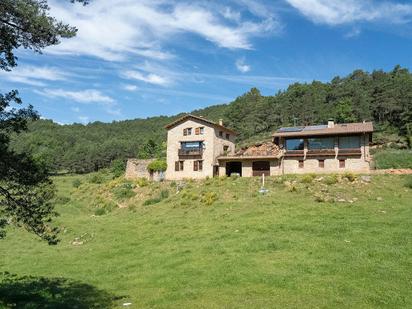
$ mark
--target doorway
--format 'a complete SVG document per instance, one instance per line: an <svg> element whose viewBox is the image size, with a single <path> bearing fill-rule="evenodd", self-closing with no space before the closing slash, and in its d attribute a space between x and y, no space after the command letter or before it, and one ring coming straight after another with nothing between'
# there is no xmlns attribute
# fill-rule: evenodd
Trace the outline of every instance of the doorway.
<svg viewBox="0 0 412 309"><path fill-rule="evenodd" d="M229 176L233 173L236 173L242 176L242 163L240 162L227 162L226 165L226 175Z"/></svg>

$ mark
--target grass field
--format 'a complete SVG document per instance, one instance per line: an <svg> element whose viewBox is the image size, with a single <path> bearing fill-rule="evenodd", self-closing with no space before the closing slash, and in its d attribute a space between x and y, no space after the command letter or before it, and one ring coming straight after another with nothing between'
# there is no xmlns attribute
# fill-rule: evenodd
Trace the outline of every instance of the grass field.
<svg viewBox="0 0 412 309"><path fill-rule="evenodd" d="M406 150L384 149L380 149L375 152L373 156L374 158L375 165L377 169L392 169L390 168L399 169L405 168L412 169L412 150Z"/></svg>
<svg viewBox="0 0 412 309"><path fill-rule="evenodd" d="M149 184L143 181L129 182L119 179L111 180L109 174L97 175L55 177L58 189L57 208L61 215L55 222L62 228L60 245L50 247L22 230L10 229L5 240L0 241L0 305L21 308L102 308L123 307L123 303L132 303L126 308L412 308L412 181L408 176L378 175L364 181L353 175L315 177L311 175L269 178L267 184L268 194L259 194L259 179L231 178L211 179L199 182Z"/></svg>

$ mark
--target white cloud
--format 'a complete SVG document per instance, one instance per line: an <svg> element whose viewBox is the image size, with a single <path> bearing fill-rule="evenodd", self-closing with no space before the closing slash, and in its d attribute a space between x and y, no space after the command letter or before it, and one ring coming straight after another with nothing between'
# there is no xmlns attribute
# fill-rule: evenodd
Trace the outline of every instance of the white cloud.
<svg viewBox="0 0 412 309"><path fill-rule="evenodd" d="M123 89L129 91L131 91L132 92L137 90L137 86L135 86L137 85L127 84L123 86Z"/></svg>
<svg viewBox="0 0 412 309"><path fill-rule="evenodd" d="M244 58L243 58L236 60L235 64L237 69L241 72L244 73L246 73L250 71L251 69L250 65L247 65Z"/></svg>
<svg viewBox="0 0 412 309"><path fill-rule="evenodd" d="M300 11L305 16L314 22L323 24L336 25L357 22L373 22L382 21L390 23L405 23L412 20L412 5L396 3L385 1L361 0L286 0L289 4Z"/></svg>
<svg viewBox="0 0 412 309"><path fill-rule="evenodd" d="M22 67L18 67L14 68L11 72L0 71L0 77L13 82L22 83L34 86L43 86L45 85L44 81L56 81L65 80L68 74L62 72L58 68L52 67L43 67L27 66Z"/></svg>
<svg viewBox="0 0 412 309"><path fill-rule="evenodd" d="M69 91L61 89L45 89L42 91L35 91L38 93L48 97L59 97L75 101L81 103L101 103L112 104L116 102L110 97L103 94L98 90L92 89L83 90L79 91Z"/></svg>
<svg viewBox="0 0 412 309"><path fill-rule="evenodd" d="M76 107L72 107L71 110L76 113L79 113L80 112L80 108Z"/></svg>
<svg viewBox="0 0 412 309"><path fill-rule="evenodd" d="M142 81L146 83L164 86L168 85L172 83L172 81L170 78L158 75L159 74L151 73L147 73L145 74L141 72L134 70L130 70L123 72L121 75L122 77L128 79L132 79Z"/></svg>
<svg viewBox="0 0 412 309"><path fill-rule="evenodd" d="M273 16L267 17L242 18L239 12L229 9L222 13L221 8L205 1L194 1L190 2L167 0L105 0L93 1L87 6L69 4L64 1L51 0L50 5L52 9L51 14L57 18L76 26L78 30L77 37L65 40L61 44L45 49L51 53L77 55L89 55L112 61L120 61L137 55L158 60L170 59L174 55L164 49L165 45L174 43L177 35L188 34L194 34L220 47L232 49L252 49L250 39L255 36L276 32L278 25Z"/></svg>

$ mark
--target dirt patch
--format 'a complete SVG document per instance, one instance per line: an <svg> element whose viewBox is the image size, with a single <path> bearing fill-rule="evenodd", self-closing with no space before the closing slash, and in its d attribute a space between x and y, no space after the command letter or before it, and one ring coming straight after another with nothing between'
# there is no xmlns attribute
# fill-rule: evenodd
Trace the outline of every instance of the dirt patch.
<svg viewBox="0 0 412 309"><path fill-rule="evenodd" d="M412 169L379 169L381 170L375 170L370 172L373 174L388 174L399 175L403 175L412 174Z"/></svg>

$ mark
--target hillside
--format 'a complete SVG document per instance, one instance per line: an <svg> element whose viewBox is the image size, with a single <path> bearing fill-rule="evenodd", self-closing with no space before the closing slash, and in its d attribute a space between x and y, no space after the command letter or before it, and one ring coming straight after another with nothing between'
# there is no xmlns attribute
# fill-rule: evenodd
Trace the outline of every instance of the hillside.
<svg viewBox="0 0 412 309"><path fill-rule="evenodd" d="M225 124L239 133L238 142L244 144L267 139L273 131L282 126L325 123L330 117L340 123L367 120L372 120L378 132L375 136L377 142L383 143L388 139L401 147L411 146L412 118L412 74L406 69L397 66L391 72L375 71L371 73L358 70L345 77L336 77L327 84L317 81L307 84L296 83L273 96L262 96L258 90L254 88L227 105L219 105L193 111L193 113L216 121L220 118L224 118ZM17 151L31 151L38 159L43 161L54 171L67 171L81 173L94 171L107 166L115 159L159 157L164 156L166 133L164 126L181 115L168 117L164 116L107 123L95 122L87 125L75 124L62 126L47 120L41 120L30 124L30 132L22 134L15 139L14 146Z"/></svg>
<svg viewBox="0 0 412 309"><path fill-rule="evenodd" d="M8 237L0 242L0 272L9 272L0 274L0 307L9 305L18 308L101 308L122 307L122 303L131 303L130 308L295 308L299 307L324 308L412 308L411 283L412 246L410 246L412 218L412 180L405 176L383 175L362 179L350 174L342 176L288 176L267 178L267 195L258 194L260 184L257 178L216 178L203 181L151 183L140 180L131 182L102 173L79 176L61 176L54 179L58 187L57 209L61 215L55 222L61 227L61 242L53 248L21 229L10 229Z"/></svg>

